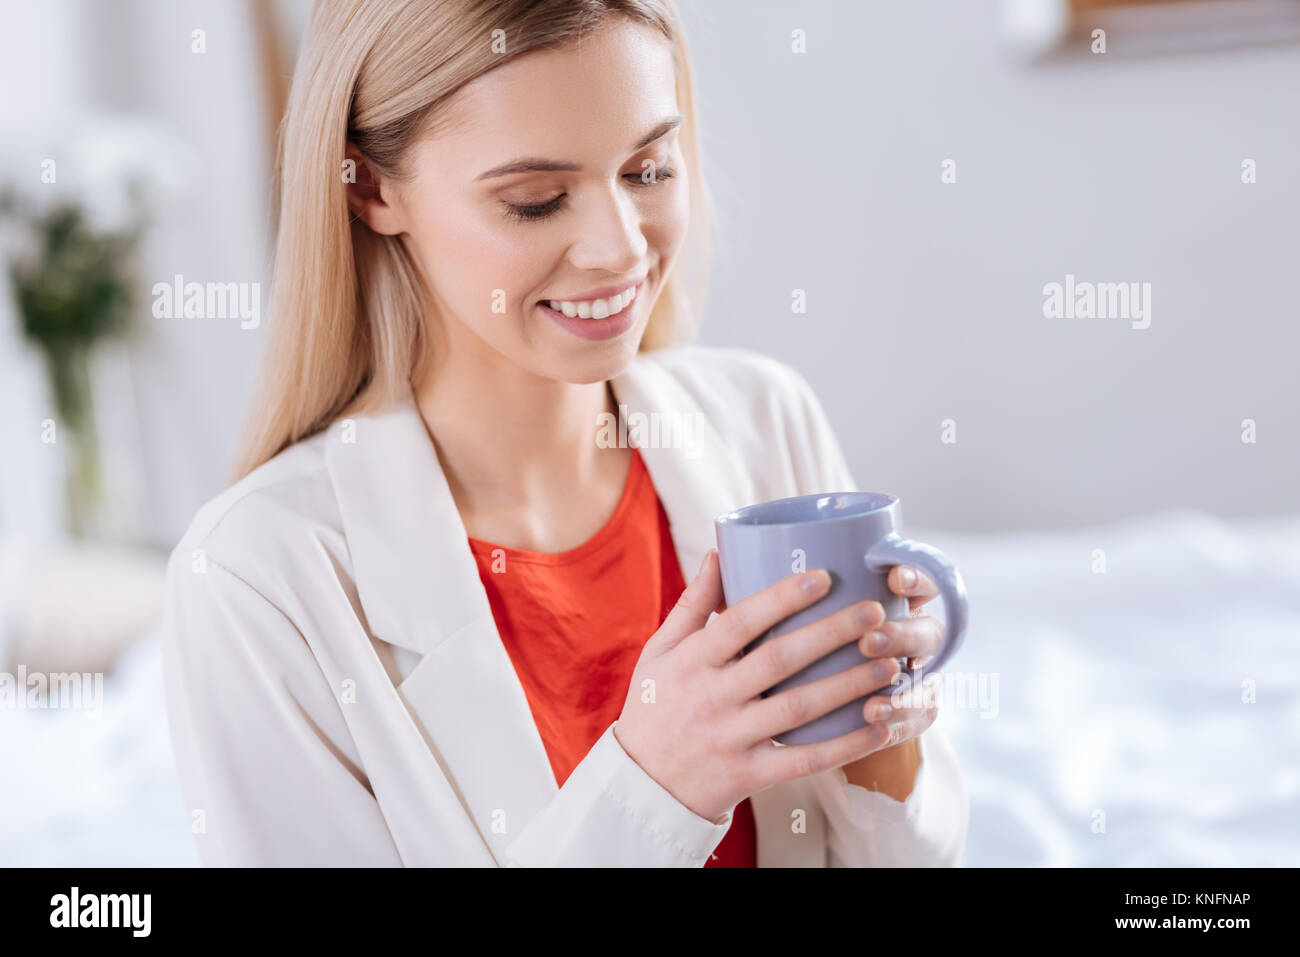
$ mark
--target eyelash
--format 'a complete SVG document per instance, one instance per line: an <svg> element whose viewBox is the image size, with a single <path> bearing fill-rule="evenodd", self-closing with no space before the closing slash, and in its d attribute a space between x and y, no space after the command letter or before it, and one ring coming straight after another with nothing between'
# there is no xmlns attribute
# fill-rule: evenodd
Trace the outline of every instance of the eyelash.
<svg viewBox="0 0 1300 957"><path fill-rule="evenodd" d="M505 215L509 220L524 222L535 222L546 218L557 212L561 207L565 193L544 204L522 206L506 203ZM676 169L666 166L661 166L656 170L655 179L650 183L643 182L640 174L626 174L627 177L635 178L637 186L646 186L657 185L676 176Z"/></svg>

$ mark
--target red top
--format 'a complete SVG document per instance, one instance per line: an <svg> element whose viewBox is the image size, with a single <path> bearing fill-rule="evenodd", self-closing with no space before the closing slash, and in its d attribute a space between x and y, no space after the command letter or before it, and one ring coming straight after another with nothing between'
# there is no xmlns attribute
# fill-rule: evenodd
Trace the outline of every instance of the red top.
<svg viewBox="0 0 1300 957"><path fill-rule="evenodd" d="M586 543L562 553L544 553L500 546L469 537L500 636L516 671L560 787L622 710L634 669L645 643L666 618L685 586L664 511L639 452L635 448L622 499L608 522ZM751 804L747 798L736 807L731 826L705 867L756 867L756 834Z"/></svg>

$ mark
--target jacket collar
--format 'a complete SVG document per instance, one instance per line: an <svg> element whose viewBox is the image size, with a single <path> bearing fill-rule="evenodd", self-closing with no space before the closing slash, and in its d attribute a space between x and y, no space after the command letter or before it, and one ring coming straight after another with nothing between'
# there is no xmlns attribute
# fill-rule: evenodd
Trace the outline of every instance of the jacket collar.
<svg viewBox="0 0 1300 957"><path fill-rule="evenodd" d="M491 612L462 520L412 394L408 392L390 409L353 420L353 442L334 435L326 444L326 460L351 555L356 586L372 635L422 655ZM714 540L713 518L747 501L753 485L736 455L687 389L651 354L641 353L610 383L621 413L633 427L627 429L626 442L639 448L667 516L682 573L689 582ZM654 442L654 429L637 430L636 422L689 422L693 423L690 442Z"/></svg>

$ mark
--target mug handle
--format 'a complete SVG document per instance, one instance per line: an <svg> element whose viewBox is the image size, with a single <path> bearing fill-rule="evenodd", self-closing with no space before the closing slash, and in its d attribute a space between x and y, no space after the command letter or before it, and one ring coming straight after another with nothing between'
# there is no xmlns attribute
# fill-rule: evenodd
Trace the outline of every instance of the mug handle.
<svg viewBox="0 0 1300 957"><path fill-rule="evenodd" d="M933 659L923 670L938 671L963 642L968 622L968 610L965 584L955 565L943 552L929 545L900 537L897 533L891 533L867 550L864 558L867 569L873 573L887 573L892 565L909 565L924 571L937 586L944 608L946 625L943 643ZM909 668L904 660L902 673L908 675L908 684L912 683L923 669Z"/></svg>

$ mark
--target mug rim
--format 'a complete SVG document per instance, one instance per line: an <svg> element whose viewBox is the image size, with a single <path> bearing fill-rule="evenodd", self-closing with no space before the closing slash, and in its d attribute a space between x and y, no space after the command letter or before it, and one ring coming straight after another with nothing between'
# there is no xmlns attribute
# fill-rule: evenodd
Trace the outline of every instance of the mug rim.
<svg viewBox="0 0 1300 957"><path fill-rule="evenodd" d="M890 493L855 491L814 493L787 497L756 503L726 512L715 518L715 526L729 525L762 528L789 527L817 522L827 523L859 518L886 510L898 505L899 497ZM860 496L864 498L875 498L885 500L876 507L843 515L789 522L745 522L746 518L759 510L801 500L834 498L838 496Z"/></svg>

